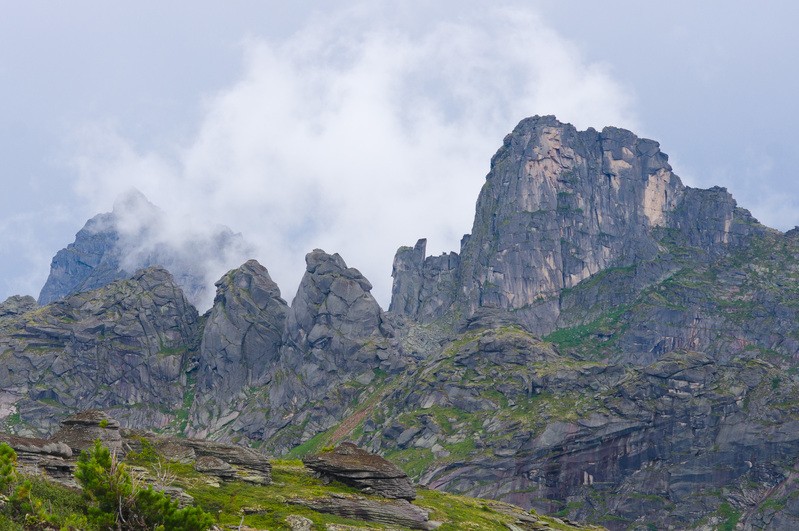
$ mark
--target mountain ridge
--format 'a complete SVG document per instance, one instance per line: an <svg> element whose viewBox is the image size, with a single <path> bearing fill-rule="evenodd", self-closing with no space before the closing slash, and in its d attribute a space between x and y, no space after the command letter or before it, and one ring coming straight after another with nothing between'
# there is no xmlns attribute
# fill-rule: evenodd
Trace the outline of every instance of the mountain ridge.
<svg viewBox="0 0 799 531"><path fill-rule="evenodd" d="M131 413L119 419L176 434L208 436L296 456L348 439L388 457L425 484L453 492L490 497L620 529L663 525L698 529L731 515L745 528L790 529L799 523L799 493L789 479L799 458L799 305L799 231L781 232L762 226L722 188L698 189L683 186L656 143L619 128L582 131L548 116L525 119L504 139L478 198L472 232L464 237L459 251L428 258L425 239L396 252L391 305L384 312L371 295L371 283L339 256L316 249L306 256L306 272L289 306L263 266L252 260L221 277L213 307L203 317L190 310L188 322L163 320L144 291L165 292L164 304L179 308L185 298L165 271L153 267L136 274L143 295L121 310L117 303L139 289L122 280L39 309L20 297L0 305L0 359L15 372L1 373L0 415L11 430L46 430L80 401L65 392L42 392L59 386L59 355L76 361L122 344L136 357L140 376L167 363L175 389L129 385L127 401L97 399L90 405ZM146 334L131 334L130 321L169 333L169 341L155 348ZM97 370L78 362L75 369L88 379ZM112 397L100 387L93 397Z"/></svg>

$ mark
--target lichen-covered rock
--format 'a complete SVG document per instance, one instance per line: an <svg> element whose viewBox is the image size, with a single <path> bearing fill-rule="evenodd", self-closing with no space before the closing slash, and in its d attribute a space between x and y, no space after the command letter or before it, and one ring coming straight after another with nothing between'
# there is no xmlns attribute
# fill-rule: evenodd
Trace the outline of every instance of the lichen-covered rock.
<svg viewBox="0 0 799 531"><path fill-rule="evenodd" d="M42 434L50 432L68 415L81 410L115 408L114 416L124 424L163 428L175 419L175 413L183 407L184 388L198 334L198 316L168 272L159 268L150 268L136 273L131 279L118 281L96 291L82 293L0 322L0 385L10 399L20 420L10 428Z"/></svg>
<svg viewBox="0 0 799 531"><path fill-rule="evenodd" d="M357 487L367 493L374 493L387 498L412 500L416 498L416 491L407 474L388 460L359 448L355 444L344 442L331 451L304 457L303 464L323 476L340 481L346 484Z"/></svg>
<svg viewBox="0 0 799 531"><path fill-rule="evenodd" d="M696 190L684 187L655 141L638 138L629 131L608 126L599 133L593 129L581 131L550 116L522 119L492 159L490 171L477 202L477 210L471 234L463 238L460 253L434 259L424 258L424 245L400 249L395 259L392 311L426 322L440 317L452 303L467 322L489 324L512 310L514 320L534 332L546 333L554 329L560 312L559 293L610 267L621 267L654 258L658 251L656 229L676 229L691 245L718 248L741 242L750 231L751 215L737 208L734 199L722 189Z"/></svg>
<svg viewBox="0 0 799 531"><path fill-rule="evenodd" d="M220 476L231 477L263 485L271 483L271 464L264 454L244 446L203 439L170 437L139 430L122 429L124 444L126 451L141 452L143 440L153 446L157 453L167 459L187 463L194 462L199 465L198 470L205 468L210 474L212 469L221 472Z"/></svg>
<svg viewBox="0 0 799 531"><path fill-rule="evenodd" d="M265 440L275 451L285 451L336 424L379 374L397 374L405 368L408 362L393 336L395 331L371 293L372 284L356 269L350 268L338 254L331 255L317 249L306 256L306 270L288 313L278 362L263 395L252 399L250 408L233 422L233 429L249 437Z"/></svg>
<svg viewBox="0 0 799 531"><path fill-rule="evenodd" d="M17 455L17 470L23 474L36 475L45 474L54 481L67 486L76 487L77 485L74 479L75 461L76 456L70 446L63 442L46 439L22 437L0 432L0 442L5 443L12 447Z"/></svg>
<svg viewBox="0 0 799 531"><path fill-rule="evenodd" d="M311 531L313 528L313 521L305 517L298 515L288 515L285 520L291 531Z"/></svg>
<svg viewBox="0 0 799 531"><path fill-rule="evenodd" d="M455 299L458 289L460 259L458 254L453 252L436 257L426 257L426 239L420 239L413 248L407 247L400 248L395 255L392 272L393 282L391 303L389 311L402 315L412 316L419 321L427 322L440 317L448 310Z"/></svg>
<svg viewBox="0 0 799 531"><path fill-rule="evenodd" d="M12 319L37 308L38 304L34 298L30 296L24 296L14 295L5 300L0 306L0 319Z"/></svg>
<svg viewBox="0 0 799 531"><path fill-rule="evenodd" d="M203 474L216 476L220 478L220 479L229 480L235 477L235 468L218 457L210 456L201 456L196 461L194 465L195 470Z"/></svg>
<svg viewBox="0 0 799 531"><path fill-rule="evenodd" d="M462 239L460 252L426 258L426 240L396 252L391 310L384 314L370 293L371 284L337 255L315 250L306 257L306 270L290 310L263 267L251 261L220 279L213 311L200 319L164 270L153 269L99 290L38 308L31 298L13 297L0 306L0 421L19 435L48 434L64 416L86 407L111 409L123 424L253 443L280 454L322 433L317 441L328 445L349 438L413 471L421 483L452 491L492 497L621 528L717 526L798 529L799 401L799 304L799 228L785 233L763 227L722 188L699 190L683 186L656 143L615 128L580 131L549 116L523 119L496 154L478 202L473 231ZM54 264L54 283L110 281L124 259L103 248L123 249L101 215ZM268 482L267 458L247 448L178 438L147 437L163 456L186 462L208 461L246 481ZM48 454L43 469L70 473L62 457ZM356 511L372 499L317 503ZM27 442L30 456L45 455L50 442ZM137 449L135 438L123 438L123 449Z"/></svg>

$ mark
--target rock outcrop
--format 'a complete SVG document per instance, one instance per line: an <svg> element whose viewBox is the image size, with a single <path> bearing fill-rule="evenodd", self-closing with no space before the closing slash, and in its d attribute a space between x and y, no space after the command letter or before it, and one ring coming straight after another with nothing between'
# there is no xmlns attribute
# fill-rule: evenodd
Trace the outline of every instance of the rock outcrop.
<svg viewBox="0 0 799 531"><path fill-rule="evenodd" d="M381 457L359 448L354 444L345 442L329 452L324 452L303 458L303 463L323 477L336 480L359 489L366 493L379 495L387 498L411 500L416 499L416 491L407 474L392 463Z"/></svg>
<svg viewBox="0 0 799 531"><path fill-rule="evenodd" d="M193 468L199 473L221 481L239 480L260 485L271 484L271 464L267 457L249 448L205 440L168 437L141 430L121 429L119 422L103 411L90 410L80 412L62 421L61 428L48 439L29 438L0 433L0 441L9 444L17 453L19 466L22 472L35 476L43 474L49 479L71 487L77 487L74 477L77 459L82 451L91 451L97 441L120 457L132 452L141 455L146 443L155 450L159 457L167 460L193 464ZM138 478L173 497L183 506L190 504L193 499L180 488L162 484L157 478L150 477L145 469L134 467Z"/></svg>
<svg viewBox="0 0 799 531"><path fill-rule="evenodd" d="M144 440L150 444L158 454L169 460L193 464L196 471L216 477L221 480L235 479L251 483L265 485L271 483L271 464L265 455L255 450L240 445L223 443L204 439L183 438L164 436L141 430L122 429L124 452L141 452Z"/></svg>
<svg viewBox="0 0 799 531"><path fill-rule="evenodd" d="M38 307L37 301L30 296L20 296L16 295L8 298L0 305L0 320L6 319L7 320L14 319L23 314L33 310Z"/></svg>
<svg viewBox="0 0 799 531"><path fill-rule="evenodd" d="M722 188L696 190L682 185L656 144L615 128L582 132L546 116L522 121L493 159L491 172L481 193L472 233L463 239L460 254L447 259L454 269L442 277L431 274L439 258L424 257L424 241L397 251L391 311L404 317L399 339L411 344L426 334L442 346L426 349L422 369L388 392L364 424L358 443L404 463L428 463L418 481L433 487L507 500L601 523L613 529L650 525L690 528L702 522L728 526L732 515L746 525L790 529L797 524L792 507L791 468L799 455L793 436L794 402L799 383L793 375L799 351L799 313L794 302L799 296L799 250L794 231L784 234L763 227Z"/></svg>
<svg viewBox="0 0 799 531"><path fill-rule="evenodd" d="M251 409L233 422L234 429L241 430L249 437L270 441L270 446L279 451L286 451L295 445L337 424L361 394L367 391L380 374L397 374L407 366L407 361L393 335L393 328L370 292L372 286L357 269L349 268L338 254L331 255L317 249L306 256L307 268L287 315L280 356L264 394L253 399ZM259 410L268 409L269 415L257 414Z"/></svg>
<svg viewBox="0 0 799 531"><path fill-rule="evenodd" d="M395 256L392 273L393 281L391 305L389 311L402 315L409 315L420 321L427 322L440 317L448 310L454 301L458 291L460 256L453 252L436 257L426 257L426 239L420 239L413 248L405 247L399 249Z"/></svg>
<svg viewBox="0 0 799 531"><path fill-rule="evenodd" d="M580 131L549 116L523 119L496 154L478 201L473 231L462 239L460 251L427 258L425 239L396 252L391 310L384 313L370 293L372 285L338 255L316 250L307 255L305 275L289 308L265 268L251 260L219 280L213 309L201 319L165 270L148 268L130 278L38 308L32 298L14 297L0 305L0 420L18 436L50 433L61 419L82 408L109 408L123 425L249 443L278 454L320 448L348 439L399 464L423 485L494 498L600 523L612 529L703 526L788 529L799 527L797 473L799 420L799 229L784 234L761 225L722 188L696 190L682 185L657 143L616 128ZM83 289L97 279L111 280L125 260L111 218L99 216L59 259L53 287ZM161 453L193 464L222 482L234 477L263 482L270 468L258 452L194 439L152 438ZM375 487L375 467L344 467L355 447L308 458L308 464L358 487L412 495L405 478L381 476ZM332 512L406 510L406 502L377 503L373 496L304 500ZM32 456L57 452L46 439L25 439ZM123 450L138 444L122 430Z"/></svg>
<svg viewBox="0 0 799 531"><path fill-rule="evenodd" d="M297 498L287 499L288 503L305 506L316 511L344 517L415 529L430 530L435 529L440 525L430 521L428 511L414 505L405 500L372 500L359 496L348 496L341 495L308 499Z"/></svg>
<svg viewBox="0 0 799 531"><path fill-rule="evenodd" d="M454 253L435 258L425 258L423 239L411 250L401 247L395 259L392 311L427 323L445 313L453 304L472 326L512 313L516 322L536 333L548 333L555 328L560 311L559 300L561 292L602 271L653 259L659 250L655 229L676 229L689 244L714 249L741 242L750 229L751 215L736 208L735 202L725 189L696 190L685 187L674 173L656 141L638 138L628 131L607 126L601 133L591 129L582 132L549 116L528 118L519 123L492 159L491 168L477 202L477 210L471 234L464 237L459 255Z"/></svg>
<svg viewBox="0 0 799 531"><path fill-rule="evenodd" d="M53 430L61 419L79 410L114 408L116 417L123 423L163 428L175 420L176 412L182 408L187 377L198 338L198 316L168 272L159 268L150 268L136 273L131 279L118 281L98 290L73 295L63 300L25 313L10 321L0 322L0 386L4 390L0 399L14 404L5 410L15 418L12 428L23 434L47 434Z"/></svg>
<svg viewBox="0 0 799 531"><path fill-rule="evenodd" d="M73 474L75 467L72 449L65 443L46 439L22 437L4 433L0 433L0 442L5 443L12 447L17 455L17 469L22 473L37 476L44 473L54 481L72 487L76 486Z"/></svg>
<svg viewBox="0 0 799 531"><path fill-rule="evenodd" d="M205 324L199 355L195 398L190 415L189 434L199 437L221 430L238 416L244 408L249 390L266 384L279 358L288 307L280 295L280 290L270 277L268 271L255 260L250 260L237 269L231 271L216 283L217 292L211 312Z"/></svg>
<svg viewBox="0 0 799 531"><path fill-rule="evenodd" d="M119 452L122 448L122 441L119 422L114 419L104 412L97 410L87 410L71 416L61 422L61 428L50 439L68 445L74 454L78 454L82 451L93 449L95 441L99 442L113 452Z"/></svg>

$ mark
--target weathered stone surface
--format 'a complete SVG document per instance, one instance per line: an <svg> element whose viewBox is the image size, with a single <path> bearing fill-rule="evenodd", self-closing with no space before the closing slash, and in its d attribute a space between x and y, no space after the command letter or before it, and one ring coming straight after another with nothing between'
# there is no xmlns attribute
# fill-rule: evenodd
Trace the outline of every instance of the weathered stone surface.
<svg viewBox="0 0 799 531"><path fill-rule="evenodd" d="M7 415L16 414L20 420L10 428L30 434L52 432L66 416L81 410L117 408L114 414L122 423L158 428L166 427L175 417L163 411L177 411L182 407L187 371L191 363L191 351L197 347L198 316L168 272L157 267L136 272L132 279L118 281L96 291L77 294L47 306L23 313L14 319L0 322L0 387L5 390L0 396L0 407ZM10 407L1 406L7 400Z"/></svg>
<svg viewBox="0 0 799 531"><path fill-rule="evenodd" d="M387 498L412 500L416 498L416 491L408 476L394 464L379 456L359 448L353 444L344 442L331 451L305 457L302 462L308 467L324 477L328 477L358 488L367 493L374 493Z"/></svg>
<svg viewBox="0 0 799 531"><path fill-rule="evenodd" d="M198 363L196 393L190 417L189 436L206 437L210 433L224 431L224 427L237 417L245 406L249 390L266 384L278 360L288 306L280 296L280 290L270 277L268 271L255 260L250 260L237 269L231 271L216 283L217 292L213 307L204 327Z"/></svg>
<svg viewBox="0 0 799 531"><path fill-rule="evenodd" d="M244 446L202 439L182 438L157 435L147 431L122 429L125 451L141 452L142 440L148 441L158 453L168 459L188 463L194 462L196 470L225 479L234 477L241 480L264 485L271 483L271 465L266 455Z"/></svg>
<svg viewBox="0 0 799 531"><path fill-rule="evenodd" d="M73 475L75 467L73 451L66 443L57 441L35 438L20 437L0 432L0 442L6 443L14 449L17 455L17 469L24 474L33 475L45 474L57 482L72 487L76 486Z"/></svg>
<svg viewBox="0 0 799 531"><path fill-rule="evenodd" d="M116 246L119 235L113 228L113 214L107 213L98 215L90 219L76 235L75 242L58 252L52 260L50 274L39 295L39 303L45 305L71 294L92 290L128 276L126 272L119 270L118 263L120 259Z"/></svg>
<svg viewBox="0 0 799 531"><path fill-rule="evenodd" d="M287 316L279 360L263 397L254 399L252 412L244 413L233 422L233 428L250 437L269 441L270 447L278 451L285 451L338 423L380 371L396 375L408 365L394 336L394 329L370 292L372 286L357 269L350 268L338 254L331 255L317 249L306 256L306 270ZM266 416L255 413L260 408L270 410Z"/></svg>
<svg viewBox="0 0 799 531"><path fill-rule="evenodd" d="M35 299L30 296L24 296L14 295L5 300L0 306L0 320L5 319L13 319L25 313L36 309L38 305Z"/></svg>
<svg viewBox="0 0 799 531"><path fill-rule="evenodd" d="M346 496L340 495L330 497L307 499L296 498L288 499L288 503L305 506L316 511L354 519L400 526L416 529L428 530L437 528L438 524L431 522L427 511L404 500L389 500L384 501L372 500L362 497Z"/></svg>
<svg viewBox="0 0 799 531"><path fill-rule="evenodd" d="M305 517L298 515L290 515L285 518L286 523L292 531L311 531L313 528L313 522L309 519Z"/></svg>
<svg viewBox="0 0 799 531"><path fill-rule="evenodd" d="M490 324L512 312L514 321L536 333L546 333L554 329L560 312L559 293L610 267L622 267L654 258L659 250L653 231L659 228L674 228L691 244L716 249L739 243L750 232L751 215L737 208L734 199L722 189L696 190L684 187L655 141L638 138L629 131L608 127L599 132L592 129L582 132L549 116L522 119L492 159L491 168L477 202L477 210L471 234L463 238L460 254L433 260L424 258L423 239L412 249L403 247L395 257L393 311L426 322L441 316L454 301L458 311L472 323Z"/></svg>
<svg viewBox="0 0 799 531"><path fill-rule="evenodd" d="M280 454L324 431L327 443L358 435L358 444L413 468L426 464L419 481L448 490L492 497L605 523L610 528L722 526L724 513L739 513L742 528L799 528L796 475L799 459L796 362L799 353L799 228L783 234L762 226L722 188L698 190L683 186L654 142L617 128L581 132L549 116L523 120L496 154L478 202L472 233L463 237L460 252L426 258L426 240L400 249L394 260L391 312L384 314L370 294L371 284L338 256L317 250L307 255L305 275L289 310L265 270L251 261L219 280L215 306L207 317L198 356L200 321L160 272L144 275L159 282L130 281L38 309L29 298L10 298L0 308L0 420L19 434L48 433L64 415L83 407L115 408L122 423L178 431L191 398L188 433L253 442ZM64 259L64 270L88 264L102 278L104 258L92 251L104 246L100 216L81 238L85 259ZM214 451L176 440L154 443L187 463L210 454L242 473L249 469Z"/></svg>
<svg viewBox="0 0 799 531"><path fill-rule="evenodd" d="M425 322L441 317L449 308L455 299L458 289L458 277L460 261L457 253L444 254L437 257L426 257L426 239L420 239L413 248L403 247L398 250L395 256L392 273L394 280L392 290L392 298L389 311L402 315L412 316L416 319Z"/></svg>
<svg viewBox="0 0 799 531"><path fill-rule="evenodd" d="M52 436L52 440L66 444L76 454L93 448L96 440L113 452L119 452L122 448L122 441L119 422L114 419L104 412L97 410L87 410L71 416L61 422L61 428Z"/></svg>
<svg viewBox="0 0 799 531"><path fill-rule="evenodd" d="M0 433L0 442L5 442L16 451L31 454L36 454L67 459L73 457L73 452L71 447L63 441L57 441L46 439L32 438L15 436L11 434Z"/></svg>
<svg viewBox="0 0 799 531"><path fill-rule="evenodd" d="M204 474L217 476L221 479L229 480L235 477L236 473L234 467L224 461L223 460L213 456L201 456L195 461L194 468L196 471Z"/></svg>

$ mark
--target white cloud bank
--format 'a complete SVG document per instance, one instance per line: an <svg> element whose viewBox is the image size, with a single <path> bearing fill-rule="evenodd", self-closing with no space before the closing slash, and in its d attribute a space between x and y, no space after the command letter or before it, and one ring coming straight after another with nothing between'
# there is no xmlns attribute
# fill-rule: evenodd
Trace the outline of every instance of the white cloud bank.
<svg viewBox="0 0 799 531"><path fill-rule="evenodd" d="M389 302L391 264L396 247L429 237L428 252L457 251L462 234L470 231L476 198L488 169L490 157L519 119L535 114L553 114L582 128L609 125L635 127L630 97L603 65L585 63L578 50L528 10L482 10L463 13L458 22L432 22L420 30L369 9L349 11L332 18L312 20L304 29L280 43L254 37L244 42L244 76L219 93L205 97L203 117L194 136L180 146L166 146L156 152L141 152L113 128L95 125L81 132L77 190L99 211L107 210L117 195L135 186L168 214L169 226L159 238L179 241L220 223L242 232L282 290L284 298L291 299L304 269L304 254L316 247L341 254L350 266L359 268L375 286L374 293L385 308ZM237 263L208 265L208 284Z"/></svg>

